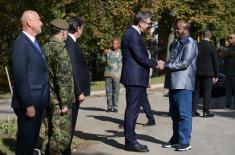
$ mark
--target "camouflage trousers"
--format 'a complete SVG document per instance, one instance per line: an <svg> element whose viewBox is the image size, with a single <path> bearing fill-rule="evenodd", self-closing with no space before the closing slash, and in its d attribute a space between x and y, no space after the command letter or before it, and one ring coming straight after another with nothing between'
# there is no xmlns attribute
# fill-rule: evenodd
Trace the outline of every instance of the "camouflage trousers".
<svg viewBox="0 0 235 155"><path fill-rule="evenodd" d="M60 109L58 104L55 104L51 107L50 107L47 113L48 133L47 131L48 140L46 148L46 154L49 155L61 155L63 151L65 151L68 147L71 139L72 133L72 107L73 106L69 105L67 114L61 115L60 113Z"/></svg>

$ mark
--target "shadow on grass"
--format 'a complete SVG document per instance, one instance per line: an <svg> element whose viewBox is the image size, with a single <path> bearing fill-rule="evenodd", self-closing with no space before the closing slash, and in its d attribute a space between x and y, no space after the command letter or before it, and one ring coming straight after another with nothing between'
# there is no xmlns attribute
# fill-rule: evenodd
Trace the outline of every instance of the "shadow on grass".
<svg viewBox="0 0 235 155"><path fill-rule="evenodd" d="M16 144L16 140L13 138L3 138L2 141L3 145L5 145L10 151L14 152L15 150Z"/></svg>

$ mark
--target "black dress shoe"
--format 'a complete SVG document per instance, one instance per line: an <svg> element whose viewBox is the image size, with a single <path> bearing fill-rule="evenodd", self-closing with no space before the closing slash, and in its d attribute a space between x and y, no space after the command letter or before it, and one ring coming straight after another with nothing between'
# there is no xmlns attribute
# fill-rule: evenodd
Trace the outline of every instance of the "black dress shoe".
<svg viewBox="0 0 235 155"><path fill-rule="evenodd" d="M210 113L203 113L203 117L207 118L210 117L214 117L214 114Z"/></svg>
<svg viewBox="0 0 235 155"><path fill-rule="evenodd" d="M145 127L152 126L156 125L155 124L155 122L148 122L142 125Z"/></svg>
<svg viewBox="0 0 235 155"><path fill-rule="evenodd" d="M105 111L108 112L112 112L112 108L109 108Z"/></svg>
<svg viewBox="0 0 235 155"><path fill-rule="evenodd" d="M136 143L138 144L142 147L146 149L148 148L147 145L143 145L138 142Z"/></svg>
<svg viewBox="0 0 235 155"><path fill-rule="evenodd" d="M126 151L141 152L149 152L149 149L142 146L145 146L138 143L135 144L131 145L125 145L125 149Z"/></svg>
<svg viewBox="0 0 235 155"><path fill-rule="evenodd" d="M197 112L193 112L192 115L192 117L199 117L201 115Z"/></svg>
<svg viewBox="0 0 235 155"><path fill-rule="evenodd" d="M118 113L118 109L114 108L112 112L117 113Z"/></svg>

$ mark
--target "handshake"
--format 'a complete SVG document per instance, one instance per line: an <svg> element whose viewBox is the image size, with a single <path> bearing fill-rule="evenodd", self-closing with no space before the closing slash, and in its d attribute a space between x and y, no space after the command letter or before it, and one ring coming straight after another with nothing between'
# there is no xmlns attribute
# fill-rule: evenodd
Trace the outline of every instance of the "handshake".
<svg viewBox="0 0 235 155"><path fill-rule="evenodd" d="M156 67L158 70L164 70L165 62L161 60L160 61L159 59L158 64Z"/></svg>

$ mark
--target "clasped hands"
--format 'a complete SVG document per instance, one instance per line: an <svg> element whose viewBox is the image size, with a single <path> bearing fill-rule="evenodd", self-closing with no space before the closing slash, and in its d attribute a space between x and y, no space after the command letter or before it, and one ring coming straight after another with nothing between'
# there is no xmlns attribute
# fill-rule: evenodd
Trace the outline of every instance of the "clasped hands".
<svg viewBox="0 0 235 155"><path fill-rule="evenodd" d="M160 61L159 59L158 64L156 68L159 70L164 70L165 62L161 60Z"/></svg>

